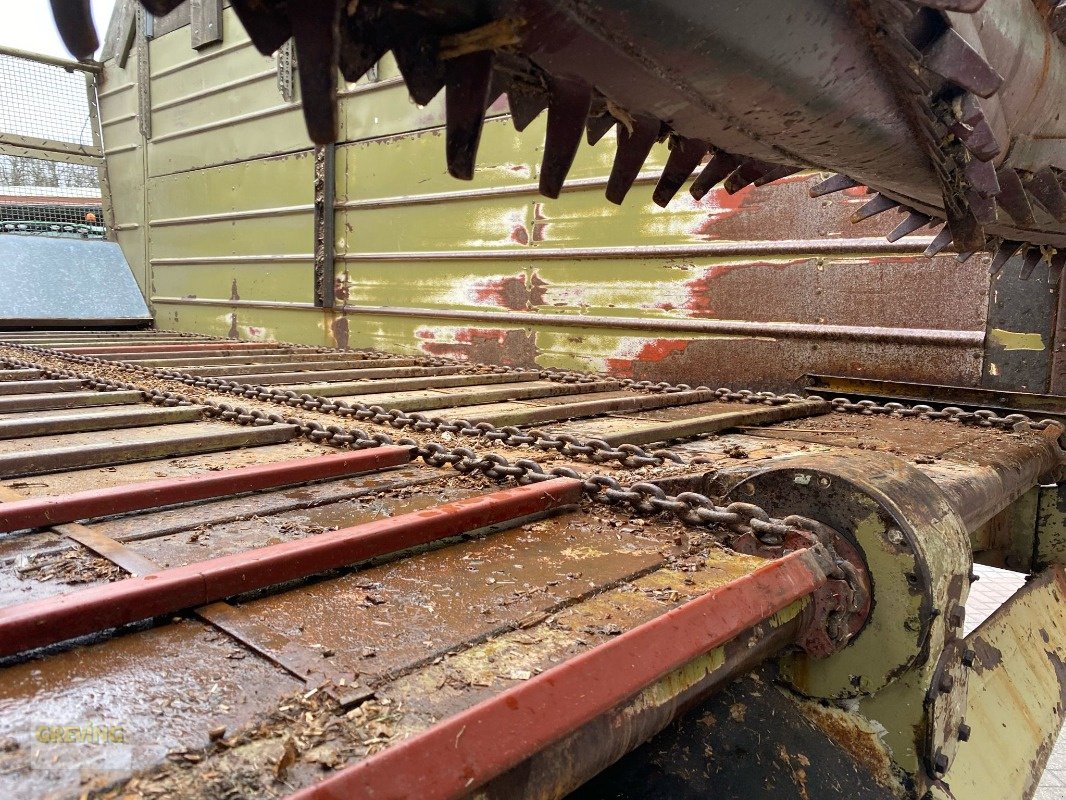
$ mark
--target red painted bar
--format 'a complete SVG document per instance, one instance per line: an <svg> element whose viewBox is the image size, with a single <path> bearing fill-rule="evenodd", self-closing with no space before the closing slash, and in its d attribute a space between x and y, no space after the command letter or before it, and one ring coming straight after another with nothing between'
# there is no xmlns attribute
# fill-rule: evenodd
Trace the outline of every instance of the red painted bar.
<svg viewBox="0 0 1066 800"><path fill-rule="evenodd" d="M97 345L89 346L77 345L60 347L55 349L65 352L80 354L102 354L116 352L194 352L204 350L244 351L268 348L279 349L285 346L277 343L263 342L224 342L216 341L212 342L181 344L110 345Z"/></svg>
<svg viewBox="0 0 1066 800"><path fill-rule="evenodd" d="M110 488L34 498L0 504L0 533L35 528L213 498L372 471L408 463L413 455L409 447L379 447L225 470L186 477L148 481Z"/></svg>
<svg viewBox="0 0 1066 800"><path fill-rule="evenodd" d="M730 640L823 585L827 578L809 552L802 550L770 562L751 573L668 612L445 720L422 732L289 796L289 800L350 800L354 798L444 800L471 796L479 787L630 698L674 670Z"/></svg>
<svg viewBox="0 0 1066 800"><path fill-rule="evenodd" d="M7 656L129 623L200 606L238 594L291 581L477 529L577 503L582 495L583 482L575 479L559 478L536 484L486 494L395 517L169 569L67 594L0 609L0 656Z"/></svg>

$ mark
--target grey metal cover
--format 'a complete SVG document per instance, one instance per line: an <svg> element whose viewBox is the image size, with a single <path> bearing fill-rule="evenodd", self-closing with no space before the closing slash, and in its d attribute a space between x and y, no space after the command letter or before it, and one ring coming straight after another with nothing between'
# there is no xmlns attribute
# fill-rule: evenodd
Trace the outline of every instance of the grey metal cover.
<svg viewBox="0 0 1066 800"><path fill-rule="evenodd" d="M0 234L0 327L9 327L37 322L67 322L118 323L150 320L151 316L130 268L117 243L71 238Z"/></svg>

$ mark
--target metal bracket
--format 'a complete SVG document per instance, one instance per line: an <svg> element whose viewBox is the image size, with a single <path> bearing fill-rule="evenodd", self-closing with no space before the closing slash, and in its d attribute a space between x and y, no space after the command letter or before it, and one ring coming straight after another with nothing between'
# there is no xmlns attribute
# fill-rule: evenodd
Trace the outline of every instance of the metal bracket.
<svg viewBox="0 0 1066 800"><path fill-rule="evenodd" d="M277 85L282 98L287 102L293 102L295 98L294 79L294 73L296 66L296 58L293 43L291 39L283 43L276 53L277 67Z"/></svg>
<svg viewBox="0 0 1066 800"><path fill-rule="evenodd" d="M151 118L151 106L150 65L148 40L151 35L152 17L141 7L137 6L136 41L137 69L138 103L138 117L140 134L146 139L151 138L152 131Z"/></svg>
<svg viewBox="0 0 1066 800"><path fill-rule="evenodd" d="M191 30L191 48L198 50L202 48L222 41L222 0L190 0Z"/></svg>
<svg viewBox="0 0 1066 800"><path fill-rule="evenodd" d="M315 305L324 308L333 308L335 300L335 255L334 230L336 169L335 164L335 145L330 144L315 147L314 184L315 193L314 202L314 247Z"/></svg>

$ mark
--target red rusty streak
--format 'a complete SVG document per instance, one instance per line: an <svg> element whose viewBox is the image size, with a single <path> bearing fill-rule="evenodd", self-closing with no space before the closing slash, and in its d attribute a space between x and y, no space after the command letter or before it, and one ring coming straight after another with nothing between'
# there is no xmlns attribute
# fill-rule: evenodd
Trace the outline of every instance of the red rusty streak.
<svg viewBox="0 0 1066 800"><path fill-rule="evenodd" d="M704 317L714 315L712 287L714 283L733 271L741 271L769 269L782 270L814 260L810 257L783 261L749 261L742 263L716 265L702 270L700 275L685 282L684 286L688 296L684 308L693 312L695 316ZM765 287L760 287L760 283L766 279L765 274L752 273L752 295L757 296L765 292ZM733 292L737 293L738 289L734 287Z"/></svg>
<svg viewBox="0 0 1066 800"><path fill-rule="evenodd" d="M498 276L476 284L472 288L474 298L479 305L488 305L520 311L529 310L546 303L545 288L549 285L534 272L528 277L523 273L506 276Z"/></svg>
<svg viewBox="0 0 1066 800"><path fill-rule="evenodd" d="M411 461L412 449L405 447L382 447L264 464L180 478L149 481L109 488L48 497L30 498L0 505L0 532L40 527L219 497L344 476L401 465Z"/></svg>
<svg viewBox="0 0 1066 800"><path fill-rule="evenodd" d="M461 359L466 358L466 351L465 347L479 341L494 341L502 345L507 332L501 329L461 328L456 328L453 335L453 341L447 342L429 341L436 339L437 333L431 329L421 328L416 333L417 337L424 340L420 347L421 351L434 355L454 356Z"/></svg>
<svg viewBox="0 0 1066 800"><path fill-rule="evenodd" d="M639 362L659 362L674 353L683 352L692 341L687 339L656 339L644 343L638 353L632 359L618 358L605 358L606 371L613 376L622 377L632 377L635 364Z"/></svg>
<svg viewBox="0 0 1066 800"><path fill-rule="evenodd" d="M276 348L284 346L277 343L265 342L226 342L213 341L204 343L176 344L141 345L131 346L116 345L100 346L65 346L57 349L67 352L86 354L120 352L177 352L205 350L219 350L228 351L251 350L267 348Z"/></svg>
<svg viewBox="0 0 1066 800"><path fill-rule="evenodd" d="M635 628L445 720L420 733L290 796L290 800L402 800L447 800L468 796L481 786L623 702L679 667L723 644L825 584L827 578L808 551L800 549Z"/></svg>
<svg viewBox="0 0 1066 800"><path fill-rule="evenodd" d="M745 207L759 206L768 196L765 191L753 185L749 185L731 195L721 187L711 190L701 200L697 201L685 196L685 206L708 212L707 218L703 220L692 230L692 234L710 239L719 239L714 230L716 223L741 213ZM794 175L774 182L775 184L802 183L809 180L808 176Z"/></svg>
<svg viewBox="0 0 1066 800"><path fill-rule="evenodd" d="M577 479L559 478L532 485L485 494L399 516L191 564L41 600L0 609L0 656L7 656L130 623L193 608L239 594L292 581L481 528L578 503L584 485Z"/></svg>

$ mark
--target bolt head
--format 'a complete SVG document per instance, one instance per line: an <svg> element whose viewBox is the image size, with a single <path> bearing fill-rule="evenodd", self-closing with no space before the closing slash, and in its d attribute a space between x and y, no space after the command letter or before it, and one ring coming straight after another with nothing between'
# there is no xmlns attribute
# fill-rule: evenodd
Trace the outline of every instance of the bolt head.
<svg viewBox="0 0 1066 800"><path fill-rule="evenodd" d="M961 661L964 666L968 668L972 668L976 659L976 655L975 651L971 649L966 649L961 657Z"/></svg>
<svg viewBox="0 0 1066 800"><path fill-rule="evenodd" d="M950 763L948 757L943 752L938 752L935 757L933 764L935 773L941 775L946 772Z"/></svg>
<svg viewBox="0 0 1066 800"><path fill-rule="evenodd" d="M963 742L969 741L971 734L971 727L965 723L961 723L958 730L958 739Z"/></svg>
<svg viewBox="0 0 1066 800"><path fill-rule="evenodd" d="M941 693L950 693L954 687L954 677L949 674L945 674L940 678L939 687Z"/></svg>

